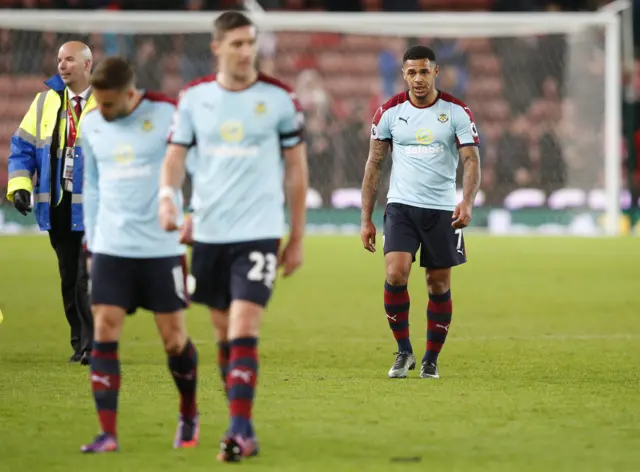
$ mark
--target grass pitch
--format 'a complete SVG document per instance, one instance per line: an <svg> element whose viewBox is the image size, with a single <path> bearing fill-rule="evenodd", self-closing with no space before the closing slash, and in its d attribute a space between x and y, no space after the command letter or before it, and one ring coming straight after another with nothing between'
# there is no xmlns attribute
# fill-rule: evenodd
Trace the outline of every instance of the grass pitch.
<svg viewBox="0 0 640 472"><path fill-rule="evenodd" d="M640 469L640 241L634 239L502 238L469 235L467 242L470 263L453 271L453 326L439 363L442 380L420 380L416 370L409 379L392 381L386 378L396 348L382 308L383 256L364 253L357 237L309 237L304 269L291 280L280 280L264 322L256 416L262 454L240 466L254 470L291 471L494 471L628 471ZM0 238L0 308L6 317L0 328L0 471L207 471L233 467L215 462L219 438L226 426L226 411L215 362L216 353L206 312L200 306L190 309L187 324L200 352L199 401L202 421L201 444L197 450L173 451L171 447L177 416L177 400L159 340L149 314L142 311L127 320L121 345L122 385L119 422L121 453L99 456L82 456L77 449L98 431L86 368L65 364L70 352L55 259L46 237ZM424 350L426 293L423 274L416 265L410 282L412 342L419 358Z"/></svg>

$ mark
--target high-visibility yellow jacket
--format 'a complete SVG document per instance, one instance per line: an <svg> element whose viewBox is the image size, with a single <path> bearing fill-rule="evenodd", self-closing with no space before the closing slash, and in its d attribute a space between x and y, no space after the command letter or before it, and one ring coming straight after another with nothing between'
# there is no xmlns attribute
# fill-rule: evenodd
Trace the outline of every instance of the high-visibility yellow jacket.
<svg viewBox="0 0 640 472"><path fill-rule="evenodd" d="M64 161L64 149L66 138L67 112L67 95L65 91L65 85L60 76L56 75L44 82L50 89L37 94L28 111L11 140L11 150L8 162L9 179L6 197L12 202L14 193L18 190L26 190L33 194L35 217L41 230L51 229L50 218L50 207L59 205L62 200L62 168ZM83 231L82 193L83 181L83 156L81 147L76 146L74 159L71 222L71 231ZM96 107L95 98L90 94L79 121L90 111ZM76 140L80 145L80 128L78 124ZM34 174L37 177L33 185Z"/></svg>

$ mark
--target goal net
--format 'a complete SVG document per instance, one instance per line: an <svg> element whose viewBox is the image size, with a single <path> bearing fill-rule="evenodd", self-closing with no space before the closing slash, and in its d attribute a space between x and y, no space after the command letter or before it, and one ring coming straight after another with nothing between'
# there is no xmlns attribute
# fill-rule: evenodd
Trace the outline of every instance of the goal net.
<svg viewBox="0 0 640 472"><path fill-rule="evenodd" d="M309 223L313 229L332 232L357 229L359 224L360 188L367 156L371 119L376 109L391 96L404 90L400 68L404 49L419 42L435 49L441 70L437 87L463 100L473 111L480 136L483 178L474 213L473 227L496 232L540 232L583 234L618 233L621 210L631 205L631 196L621 180L619 24L616 15L603 13L469 14L387 14L270 13L253 16L260 28L260 68L293 86L305 109L310 170ZM131 58L137 69L140 86L176 96L183 85L196 77L210 73L215 66L209 50L210 32L215 13L57 12L4 11L0 17L0 98L0 187L6 186L6 164L10 138L46 76L55 74L57 49L66 40L79 39L89 43L97 60L106 55L117 54ZM388 163L378 201L376 220L381 219L389 177ZM460 165L458 184L461 196L462 174Z"/></svg>

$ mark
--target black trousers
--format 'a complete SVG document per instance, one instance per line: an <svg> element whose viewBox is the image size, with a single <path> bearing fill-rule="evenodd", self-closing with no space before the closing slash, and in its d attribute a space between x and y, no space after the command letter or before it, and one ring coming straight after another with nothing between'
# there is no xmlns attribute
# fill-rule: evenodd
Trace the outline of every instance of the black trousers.
<svg viewBox="0 0 640 472"><path fill-rule="evenodd" d="M88 288L88 276L86 264L86 256L82 248L83 232L71 231L71 196L68 192L64 192L63 201L56 207L52 206L50 216L51 228L49 232L50 242L57 255L64 309L67 320L70 327L70 340L72 348L77 352L91 351L93 339L93 319L89 303Z"/></svg>

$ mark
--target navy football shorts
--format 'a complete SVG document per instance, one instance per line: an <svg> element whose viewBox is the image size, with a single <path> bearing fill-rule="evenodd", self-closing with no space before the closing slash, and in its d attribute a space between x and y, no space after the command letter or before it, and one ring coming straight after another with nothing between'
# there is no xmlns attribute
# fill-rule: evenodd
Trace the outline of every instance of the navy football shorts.
<svg viewBox="0 0 640 472"><path fill-rule="evenodd" d="M277 258L280 241L279 239L260 240L232 243L203 243L195 242L193 246L191 272L195 279L195 290L191 297L193 301L218 310L227 310L233 300L244 300L266 307L270 300L277 271Z"/></svg>
<svg viewBox="0 0 640 472"><path fill-rule="evenodd" d="M411 253L415 262L417 250L420 249L420 266L431 269L448 268L466 263L466 251L462 230L451 228L453 211L421 208L398 203L389 203L385 209L384 222L383 242L385 255L390 252L404 252Z"/></svg>
<svg viewBox="0 0 640 472"><path fill-rule="evenodd" d="M123 308L129 314L133 314L139 307L156 313L172 313L186 308L189 302L186 286L186 279L187 269L185 256L178 256L154 258L128 258L94 253L91 258L91 305L111 305Z"/></svg>

